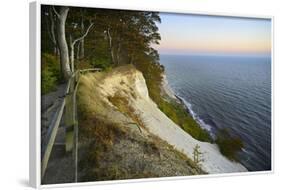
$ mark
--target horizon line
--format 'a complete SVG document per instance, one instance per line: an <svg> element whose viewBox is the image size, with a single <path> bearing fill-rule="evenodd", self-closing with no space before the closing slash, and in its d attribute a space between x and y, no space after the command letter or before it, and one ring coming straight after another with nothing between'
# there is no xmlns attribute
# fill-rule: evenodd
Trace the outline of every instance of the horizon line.
<svg viewBox="0 0 281 190"><path fill-rule="evenodd" d="M271 59L272 55L271 53L261 54L232 54L216 53L166 53L168 52L161 53L159 52L160 57L162 55L169 55L186 56L206 56L223 57L270 57Z"/></svg>

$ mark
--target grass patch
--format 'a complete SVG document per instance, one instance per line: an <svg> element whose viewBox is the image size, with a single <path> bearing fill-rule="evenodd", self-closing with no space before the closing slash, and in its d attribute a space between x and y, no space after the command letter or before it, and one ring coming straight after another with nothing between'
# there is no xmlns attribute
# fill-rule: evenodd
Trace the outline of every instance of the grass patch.
<svg viewBox="0 0 281 190"><path fill-rule="evenodd" d="M80 159L79 166L81 170L86 169L87 171L85 175L80 177L82 181L102 180L119 179L120 177L125 175L124 172L120 171L117 164L113 164L106 167L101 166L100 163L106 159L104 155L106 152L110 151L114 143L123 136L127 135L126 134L125 130L122 130L123 128L115 124L106 122L104 119L98 118L93 115L85 115L81 118L79 118L79 127L80 125L79 134L80 138L83 139L87 138L92 140L92 141L87 149L87 152L81 161Z"/></svg>

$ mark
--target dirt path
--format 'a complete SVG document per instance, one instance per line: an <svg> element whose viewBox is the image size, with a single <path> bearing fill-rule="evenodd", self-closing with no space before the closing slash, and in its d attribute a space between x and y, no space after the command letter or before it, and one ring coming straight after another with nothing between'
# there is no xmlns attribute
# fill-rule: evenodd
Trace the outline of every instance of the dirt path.
<svg viewBox="0 0 281 190"><path fill-rule="evenodd" d="M42 180L42 184L67 183L74 182L74 172L75 170L71 153L65 153L65 128L63 120L60 126L59 126L54 146L53 147L48 164L44 178ZM41 143L42 151L43 147L43 143L46 137L47 132L53 117L62 101L62 96L63 98L65 92L66 84L62 84L57 87L57 90L49 93L41 97ZM64 117L61 119L64 120Z"/></svg>

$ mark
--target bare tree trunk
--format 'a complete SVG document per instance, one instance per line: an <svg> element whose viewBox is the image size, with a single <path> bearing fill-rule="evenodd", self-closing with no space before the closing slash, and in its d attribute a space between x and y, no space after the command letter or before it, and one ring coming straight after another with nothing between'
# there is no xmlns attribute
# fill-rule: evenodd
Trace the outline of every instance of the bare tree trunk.
<svg viewBox="0 0 281 190"><path fill-rule="evenodd" d="M134 62L133 53L132 55L131 53L130 58L129 64L133 64Z"/></svg>
<svg viewBox="0 0 281 190"><path fill-rule="evenodd" d="M44 17L46 18L46 23L47 33L53 45L53 54L56 55L57 55L57 46L55 34L55 30L54 15L53 11L51 7L49 7L48 10L48 17Z"/></svg>
<svg viewBox="0 0 281 190"><path fill-rule="evenodd" d="M112 38L110 33L110 29L108 27L107 32L107 33L109 45L110 54L111 54L112 63L115 64L114 52L112 44Z"/></svg>
<svg viewBox="0 0 281 190"><path fill-rule="evenodd" d="M80 41L77 45L77 49L76 58L78 61L80 59L81 47L81 43Z"/></svg>
<svg viewBox="0 0 281 190"><path fill-rule="evenodd" d="M52 41L54 46L54 50L52 51L54 51L54 55L58 55L57 43L56 38L55 31L55 27L54 14L51 8L49 10L51 24L50 27L50 33Z"/></svg>
<svg viewBox="0 0 281 190"><path fill-rule="evenodd" d="M74 47L75 43L74 45L71 34L70 37L69 41L70 45L70 51L71 51L70 56L71 70L73 74L74 72Z"/></svg>
<svg viewBox="0 0 281 190"><path fill-rule="evenodd" d="M121 64L120 63L120 57L121 45L120 40L118 44L116 59L117 59L117 65Z"/></svg>
<svg viewBox="0 0 281 190"><path fill-rule="evenodd" d="M85 39L81 40L80 49L80 56L79 56L81 59L84 58L85 54L84 56L85 53L83 52L85 51L84 48L84 40Z"/></svg>
<svg viewBox="0 0 281 190"><path fill-rule="evenodd" d="M65 24L67 17L69 9L68 7L60 7L58 13L54 7L53 8L53 9L58 18L56 22L57 26L57 40L60 53L60 64L61 64L64 77L66 80L70 78L72 74L69 63L69 56L68 47L65 35Z"/></svg>
<svg viewBox="0 0 281 190"><path fill-rule="evenodd" d="M84 58L84 37L81 41L80 46L80 58ZM82 33L84 33L84 20L83 13L82 13L81 28Z"/></svg>
<svg viewBox="0 0 281 190"><path fill-rule="evenodd" d="M91 23L88 27L85 33L80 37L74 40L73 41L71 35L70 38L70 50L71 52L70 56L71 64L71 69L73 73L74 71L74 61L75 51L74 47L75 49L75 45L78 41L79 42L85 38L88 34L88 33L93 25L93 23Z"/></svg>

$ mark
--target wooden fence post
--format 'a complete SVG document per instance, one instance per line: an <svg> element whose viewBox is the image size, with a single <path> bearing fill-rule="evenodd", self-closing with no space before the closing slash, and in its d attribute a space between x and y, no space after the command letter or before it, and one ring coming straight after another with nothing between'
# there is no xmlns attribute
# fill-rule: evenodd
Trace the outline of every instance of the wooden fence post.
<svg viewBox="0 0 281 190"><path fill-rule="evenodd" d="M74 104L73 100L74 96L73 94L75 85L74 83L75 83L74 77L72 77L68 80L70 80L70 88L69 92L66 96L66 105L65 122L65 128L66 132L65 141L65 148L66 152L68 152L72 151L74 142L74 117L73 108Z"/></svg>
<svg viewBox="0 0 281 190"><path fill-rule="evenodd" d="M70 80L71 80L71 84L69 93L67 96L66 112L65 116L66 132L66 152L68 152L72 151L75 168L75 182L77 182L78 178L78 125L77 110L76 95L78 87L79 81L79 71L77 71Z"/></svg>
<svg viewBox="0 0 281 190"><path fill-rule="evenodd" d="M77 105L76 98L78 86L79 85L80 73L81 72L77 72L76 75L75 79L76 85L74 89L73 96L73 104L74 122L74 150L73 152L75 168L75 182L79 181L78 180L78 143L79 145L78 138L78 122Z"/></svg>

